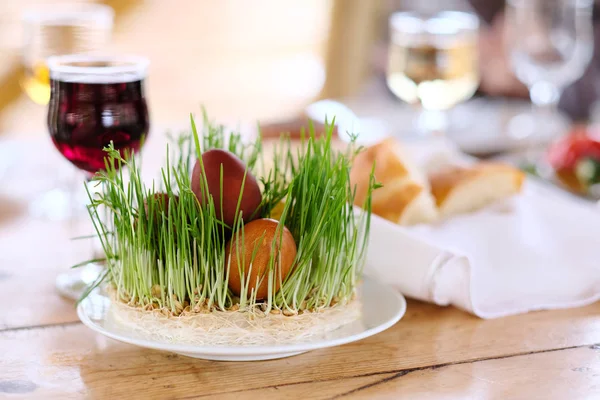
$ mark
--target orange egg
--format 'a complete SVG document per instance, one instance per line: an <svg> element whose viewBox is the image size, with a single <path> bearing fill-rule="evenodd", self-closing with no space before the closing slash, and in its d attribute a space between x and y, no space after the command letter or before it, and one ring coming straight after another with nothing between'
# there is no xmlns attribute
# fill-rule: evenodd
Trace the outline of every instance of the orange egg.
<svg viewBox="0 0 600 400"><path fill-rule="evenodd" d="M259 219L246 224L243 228L243 244L241 235L236 233L226 246L226 263L230 258L229 287L235 295L239 296L242 290L241 273L248 280L248 297L252 289L256 289L256 298L260 300L268 297L268 281L269 263L273 247L273 243L277 243L273 255L275 260L274 293L279 290L280 282L284 281L292 269L297 250L294 239L290 231L284 227L282 232L278 230L278 221L270 219ZM250 270L251 260L252 265Z"/></svg>

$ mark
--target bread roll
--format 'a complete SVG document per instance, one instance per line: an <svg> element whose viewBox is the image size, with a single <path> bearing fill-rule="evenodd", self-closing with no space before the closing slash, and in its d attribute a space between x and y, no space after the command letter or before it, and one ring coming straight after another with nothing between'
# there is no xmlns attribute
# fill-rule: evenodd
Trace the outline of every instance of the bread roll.
<svg viewBox="0 0 600 400"><path fill-rule="evenodd" d="M430 175L429 179L432 193L442 217L446 217L469 212L482 208L494 202L520 192L525 176L523 172L509 165L497 163L481 163L468 167L452 167Z"/></svg>
<svg viewBox="0 0 600 400"><path fill-rule="evenodd" d="M372 210L374 214L399 224L408 225L435 221L437 212L434 201L430 193L427 179L413 163L400 144L396 140L389 138L360 152L355 158L351 172L351 181L356 190L354 204L363 207L367 196L371 171L375 164L375 180L384 186L375 190L372 195Z"/></svg>

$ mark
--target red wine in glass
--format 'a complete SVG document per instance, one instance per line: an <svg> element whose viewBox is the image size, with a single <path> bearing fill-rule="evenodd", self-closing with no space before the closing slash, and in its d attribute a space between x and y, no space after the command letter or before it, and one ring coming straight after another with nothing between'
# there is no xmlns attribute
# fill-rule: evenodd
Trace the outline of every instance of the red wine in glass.
<svg viewBox="0 0 600 400"><path fill-rule="evenodd" d="M137 152L145 141L149 127L149 120L144 88L145 72L147 61L130 57L122 59L85 56L60 56L49 59L51 94L48 112L48 127L53 143L63 156L78 168L92 174L105 168L106 153L103 149L111 143L124 156Z"/></svg>
<svg viewBox="0 0 600 400"><path fill-rule="evenodd" d="M68 55L48 58L51 83L51 91L48 109L48 126L50 135L55 146L63 156L78 168L86 173L88 179L95 173L104 169L107 154L103 149L111 144L125 157L139 151L147 136L149 128L149 119L144 88L148 60L137 57L111 57L84 55ZM96 264L89 264L88 266L59 275L56 281L57 290L65 296L77 299L88 285L96 279L102 267Z"/></svg>

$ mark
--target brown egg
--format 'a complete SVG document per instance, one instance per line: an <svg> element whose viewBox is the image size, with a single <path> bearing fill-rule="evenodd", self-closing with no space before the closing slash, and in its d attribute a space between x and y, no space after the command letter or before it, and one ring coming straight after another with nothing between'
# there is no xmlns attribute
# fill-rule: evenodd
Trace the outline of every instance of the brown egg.
<svg viewBox="0 0 600 400"><path fill-rule="evenodd" d="M152 195L154 202L153 212L158 219L160 212L164 212L168 216L168 211L171 201L176 205L179 198L176 194L171 199L168 194L163 192L159 192ZM147 200L145 200L144 203L145 211L148 216L149 211L150 213Z"/></svg>
<svg viewBox="0 0 600 400"><path fill-rule="evenodd" d="M150 221L151 218L155 226L161 222L161 213L164 212L165 216L169 215L168 211L171 204L176 205L180 196L174 195L171 199L167 193L159 192L151 196L154 200L152 209L151 211L148 205L148 200L144 200L143 204L144 204L145 215L146 221ZM137 229L138 217L134 221L134 229Z"/></svg>
<svg viewBox="0 0 600 400"><path fill-rule="evenodd" d="M259 186L256 179L249 170L246 174L247 167L239 158L230 152L219 149L214 149L202 153L202 160L209 192L213 199L217 217L229 226L233 226L245 172L246 176L239 209L246 223L257 216L257 210L260 205L262 198ZM202 168L199 159L195 165L192 173L191 188L202 205L206 202L202 192L201 181ZM221 200L221 167L223 171L223 197Z"/></svg>
<svg viewBox="0 0 600 400"><path fill-rule="evenodd" d="M151 247L156 249L159 245L161 240L160 236L163 228L162 227L163 220L161 214L163 213L168 219L170 206L176 206L180 196L174 195L171 198L167 193L159 192L152 195L153 201L152 209L151 210L148 204L148 200L144 200L145 217L143 220L142 228L149 239L145 242ZM133 227L136 232L138 228L139 219L142 216L140 215L134 219ZM175 232L175 224L171 224ZM153 228L149 229L151 225Z"/></svg>
<svg viewBox="0 0 600 400"><path fill-rule="evenodd" d="M249 279L248 294L260 283L256 295L256 299L264 299L268 297L268 278L269 264L273 242L276 241L275 251L273 253L275 258L274 293L279 290L280 282L285 280L291 270L297 251L294 239L290 231L284 227L282 236L280 241L281 232L277 230L278 221L270 219L258 219L245 225L243 229L243 244L241 235L236 235L226 246L226 262L231 258L229 277L229 287L235 295L240 296L241 290L240 263L244 263L242 271L245 277ZM253 255L255 253L249 277L248 273ZM281 261L278 260L281 253Z"/></svg>

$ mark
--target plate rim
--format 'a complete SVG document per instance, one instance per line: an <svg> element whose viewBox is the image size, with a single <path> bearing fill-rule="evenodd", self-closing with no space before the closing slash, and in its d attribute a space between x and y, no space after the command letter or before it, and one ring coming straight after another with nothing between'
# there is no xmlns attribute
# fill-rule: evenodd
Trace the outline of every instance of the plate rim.
<svg viewBox="0 0 600 400"><path fill-rule="evenodd" d="M77 314L80 320L85 326L98 333L120 342L151 349L180 353L199 354L217 356L250 356L309 351L332 347L355 342L377 334L392 327L405 315L407 306L406 300L400 292L387 285L363 274L363 280L379 286L378 290L386 290L395 297L398 305L397 309L393 316L383 323L374 327L365 330L359 333L339 338L296 344L282 344L266 346L199 346L170 343L165 343L144 339L136 339L114 333L100 326L91 320L84 310L85 303L90 299L84 299L77 307Z"/></svg>

